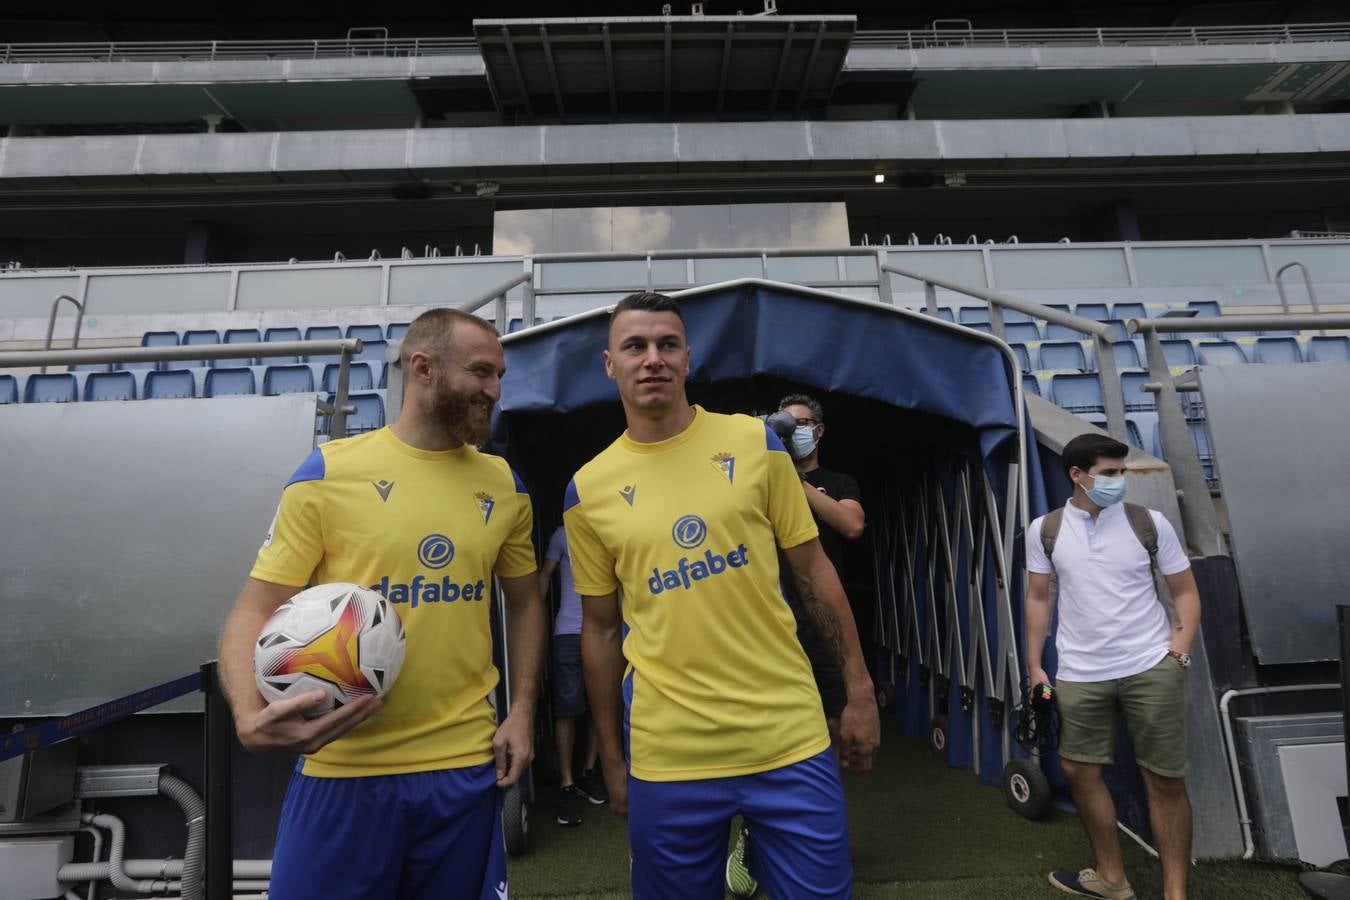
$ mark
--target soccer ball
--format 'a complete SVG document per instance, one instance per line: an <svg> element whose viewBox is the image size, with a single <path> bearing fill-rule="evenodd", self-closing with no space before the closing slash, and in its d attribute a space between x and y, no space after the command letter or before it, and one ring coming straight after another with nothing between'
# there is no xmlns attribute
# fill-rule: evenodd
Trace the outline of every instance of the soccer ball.
<svg viewBox="0 0 1350 900"><path fill-rule="evenodd" d="M383 696L398 677L405 655L406 641L401 619L383 595L354 584L334 583L307 588L279 607L265 625L255 645L254 671L258 690L269 703L317 689L324 691L326 700L305 711L306 717L315 717L367 695Z"/></svg>

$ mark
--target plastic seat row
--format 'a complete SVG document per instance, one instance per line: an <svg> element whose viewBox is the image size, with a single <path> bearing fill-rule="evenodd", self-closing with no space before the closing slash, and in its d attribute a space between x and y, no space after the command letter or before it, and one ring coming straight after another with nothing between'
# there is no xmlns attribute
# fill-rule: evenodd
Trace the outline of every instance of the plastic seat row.
<svg viewBox="0 0 1350 900"><path fill-rule="evenodd" d="M1350 362L1350 336L1312 336L1304 343L1292 337L1261 337L1247 345L1232 341L1192 341L1184 339L1171 339L1160 341L1170 368L1189 368L1196 365L1273 364L1293 364L1307 362ZM1037 345L1012 344L1024 372L1076 371L1089 372L1097 370L1095 354L1090 345L1085 350L1082 342L1043 342ZM1113 344L1113 352L1118 370L1144 368L1144 353L1137 342L1119 341Z"/></svg>
<svg viewBox="0 0 1350 900"><path fill-rule="evenodd" d="M139 371L109 371L31 374L21 383L23 376L0 375L0 404L22 402L29 403L188 398L263 394L269 396L290 393L336 392L340 367L337 363L317 364L300 363L283 365L158 369ZM386 386L387 368L384 364L353 363L349 370L348 393L382 389Z"/></svg>
<svg viewBox="0 0 1350 900"><path fill-rule="evenodd" d="M202 346L237 343L296 341L302 340L299 328L273 328L267 330L265 338L260 338L257 329L232 329L225 332L225 341L221 341L219 332L207 330L186 331L182 336L172 331L147 332L142 336L141 347ZM164 363L124 363L114 366L98 364L76 367L80 370L99 371L204 367L208 366L231 367L245 365L276 363L326 363L339 361L339 354L306 356L303 360L292 356L212 360L176 361ZM353 356L354 360L372 363L383 363L388 344L379 326L353 326L348 328L349 336L363 340L363 349ZM335 340L343 337L337 326L316 326L306 330L305 340ZM375 329L371 336L364 336L358 331L363 328Z"/></svg>

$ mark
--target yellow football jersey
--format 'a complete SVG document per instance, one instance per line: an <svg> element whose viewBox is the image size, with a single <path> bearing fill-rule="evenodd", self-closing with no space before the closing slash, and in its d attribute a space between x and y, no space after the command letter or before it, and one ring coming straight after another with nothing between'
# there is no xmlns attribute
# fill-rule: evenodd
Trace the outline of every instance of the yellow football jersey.
<svg viewBox="0 0 1350 900"><path fill-rule="evenodd" d="M817 529L792 462L779 439L754 417L711 414L695 406L695 419L683 433L659 443L637 444L625 434L581 469L567 489L564 516L576 590L583 596L603 596L622 586L624 629L626 727L632 776L648 781L680 781L750 774L789 765L822 752L829 742L819 695L781 588L777 546L791 548L817 537Z"/></svg>
<svg viewBox="0 0 1350 900"><path fill-rule="evenodd" d="M403 670L374 716L305 760L303 773L323 777L355 777L464 767L489 762L497 718L487 699L500 678L493 662L490 614L493 572L506 578L526 575L537 569L531 537L532 511L528 493L505 461L467 445L452 451L426 451L410 447L385 428L356 437L324 443L305 460L283 491L279 509L251 573L253 578L290 586L350 581L386 595L402 618L407 640Z"/></svg>

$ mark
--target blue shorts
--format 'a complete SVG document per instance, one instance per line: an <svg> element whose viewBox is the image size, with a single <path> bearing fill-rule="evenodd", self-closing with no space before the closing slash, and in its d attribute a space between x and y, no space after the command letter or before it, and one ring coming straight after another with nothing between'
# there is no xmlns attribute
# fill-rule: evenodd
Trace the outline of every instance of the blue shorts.
<svg viewBox="0 0 1350 900"><path fill-rule="evenodd" d="M750 869L770 898L849 898L852 874L848 819L834 751L828 750L802 762L754 775L692 781L652 782L629 777L628 815L630 843L633 853L632 891L636 900L663 900L676 897L721 900L731 818L740 813L753 833Z"/></svg>
<svg viewBox="0 0 1350 900"><path fill-rule="evenodd" d="M346 900L443 900L499 900L507 895L507 878L501 818L501 791L496 787L495 766L489 763L468 768L396 775L349 778L317 778L301 774L298 766L284 800L276 841L269 894L271 900Z"/></svg>
<svg viewBox="0 0 1350 900"><path fill-rule="evenodd" d="M580 634L561 634L553 636L553 718L577 718L587 711L587 703L581 657Z"/></svg>

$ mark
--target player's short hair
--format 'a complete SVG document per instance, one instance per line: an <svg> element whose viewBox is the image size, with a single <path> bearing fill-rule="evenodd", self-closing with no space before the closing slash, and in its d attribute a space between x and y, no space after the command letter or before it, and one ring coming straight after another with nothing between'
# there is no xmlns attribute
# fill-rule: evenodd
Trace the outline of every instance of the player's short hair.
<svg viewBox="0 0 1350 900"><path fill-rule="evenodd" d="M609 322L611 327L620 313L628 311L661 312L669 312L677 316L684 326L684 318L678 302L669 296L661 293L646 291L632 293L622 298L615 306L611 312Z"/></svg>
<svg viewBox="0 0 1350 900"><path fill-rule="evenodd" d="M1064 447L1062 454L1062 463L1066 476L1073 466L1087 472L1101 459L1124 459L1130 453L1128 445L1102 434L1084 433L1070 440Z"/></svg>
<svg viewBox="0 0 1350 900"><path fill-rule="evenodd" d="M475 315L452 308L436 308L424 312L412 322L402 340L399 353L401 366L406 374L410 365L410 355L415 352L426 353L439 360L449 359L453 351L453 332L460 323L478 327L497 335L497 330L491 323Z"/></svg>
<svg viewBox="0 0 1350 900"><path fill-rule="evenodd" d="M815 398L805 394L798 393L787 395L781 399L778 407L780 411L791 405L804 405L811 411L811 415L817 424L824 424L823 407Z"/></svg>

